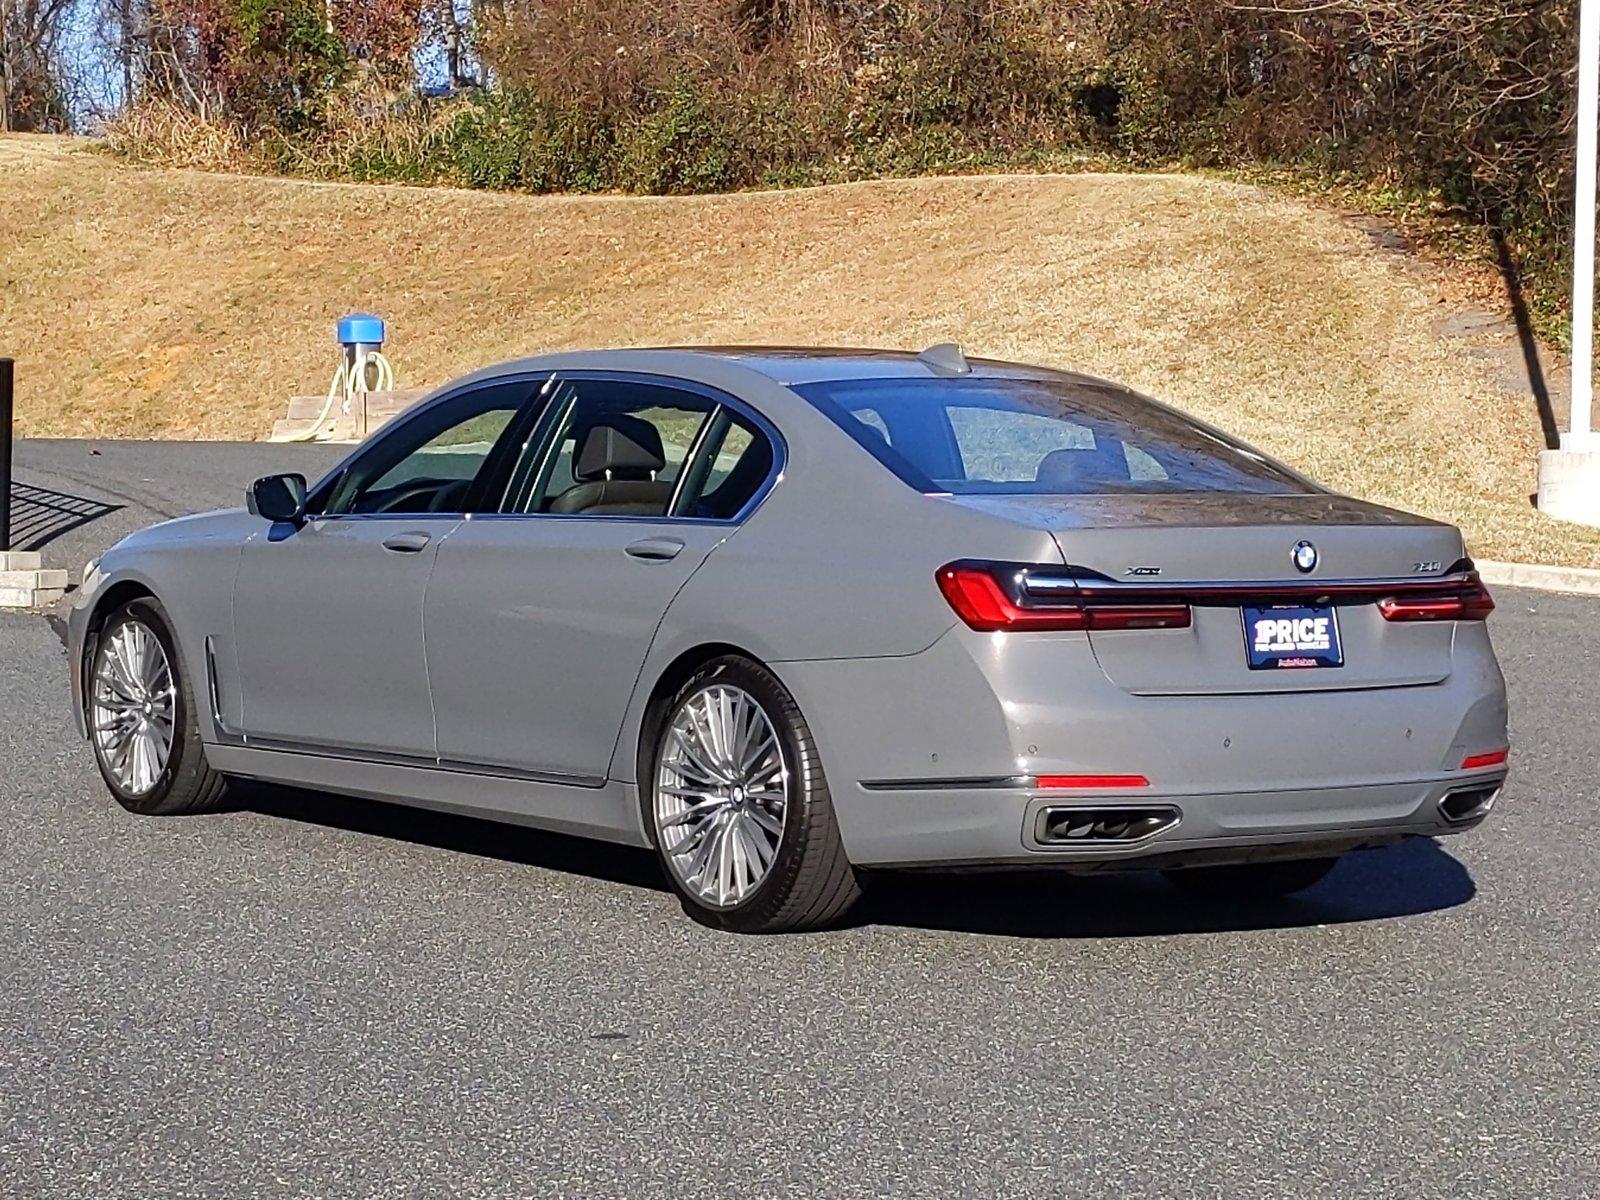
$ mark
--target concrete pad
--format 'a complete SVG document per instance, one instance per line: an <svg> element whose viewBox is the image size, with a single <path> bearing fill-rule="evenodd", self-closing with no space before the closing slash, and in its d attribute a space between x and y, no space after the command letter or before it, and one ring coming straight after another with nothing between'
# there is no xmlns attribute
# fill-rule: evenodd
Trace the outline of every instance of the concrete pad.
<svg viewBox="0 0 1600 1200"><path fill-rule="evenodd" d="M1563 449L1541 451L1539 455L1537 505L1540 511L1551 517L1600 528L1600 449Z"/></svg>

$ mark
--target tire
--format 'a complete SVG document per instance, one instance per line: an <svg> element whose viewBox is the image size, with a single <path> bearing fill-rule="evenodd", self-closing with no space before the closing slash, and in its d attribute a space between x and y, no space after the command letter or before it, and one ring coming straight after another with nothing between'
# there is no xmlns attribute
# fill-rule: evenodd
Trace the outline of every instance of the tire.
<svg viewBox="0 0 1600 1200"><path fill-rule="evenodd" d="M646 753L641 755L640 797L645 826L668 879L690 917L712 928L743 933L776 933L822 928L838 921L862 894L842 841L815 740L793 698L773 674L754 660L726 655L707 662L677 688L646 725ZM749 745L773 748L744 753L745 741L716 735L716 729L749 729ZM720 896L709 893L735 878L737 885ZM700 875L693 870L698 855L710 854ZM782 814L775 818L773 807L782 794ZM752 712L752 705L766 723L764 730ZM756 764L744 771L735 759ZM763 848L772 854L762 866ZM682 721L692 726L685 738Z"/></svg>
<svg viewBox="0 0 1600 1200"><path fill-rule="evenodd" d="M113 796L126 810L143 815L180 815L214 811L222 804L227 780L208 766L199 732L192 681L183 666L169 620L159 602L149 597L132 600L111 615L94 641L85 690L86 718L97 768ZM130 781L126 766L119 772L114 738L102 719L114 710L121 714L148 712L144 728L170 725L170 744L157 770L147 758ZM152 636L166 660L168 687L152 686L154 710L148 705L133 706L117 689L128 687L129 671L111 661L119 647L140 645L144 635ZM159 707L170 688L170 722L159 720Z"/></svg>
<svg viewBox="0 0 1600 1200"><path fill-rule="evenodd" d="M1182 869L1163 872L1171 882L1187 891L1219 898L1240 900L1255 899L1292 894L1310 887L1326 876L1338 862L1338 857L1326 857L1223 866Z"/></svg>

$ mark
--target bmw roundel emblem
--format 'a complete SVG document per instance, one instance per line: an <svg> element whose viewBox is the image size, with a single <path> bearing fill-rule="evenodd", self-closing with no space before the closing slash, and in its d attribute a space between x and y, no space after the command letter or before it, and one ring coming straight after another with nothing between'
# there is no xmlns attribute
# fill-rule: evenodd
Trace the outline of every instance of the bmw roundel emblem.
<svg viewBox="0 0 1600 1200"><path fill-rule="evenodd" d="M1295 568L1302 573L1309 573L1314 570L1318 562L1318 553L1314 545L1308 541L1303 540L1296 543L1292 550L1292 558Z"/></svg>

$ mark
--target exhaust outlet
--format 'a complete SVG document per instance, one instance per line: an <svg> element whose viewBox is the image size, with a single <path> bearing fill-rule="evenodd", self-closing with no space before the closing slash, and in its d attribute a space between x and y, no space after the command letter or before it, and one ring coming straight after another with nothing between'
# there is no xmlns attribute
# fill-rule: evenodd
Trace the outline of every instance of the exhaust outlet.
<svg viewBox="0 0 1600 1200"><path fill-rule="evenodd" d="M1176 826L1181 819L1181 812L1176 806L1096 806L1048 807L1038 813L1035 830L1036 841L1043 845L1129 844L1148 840Z"/></svg>
<svg viewBox="0 0 1600 1200"><path fill-rule="evenodd" d="M1445 820L1453 824L1458 824L1479 819L1487 814L1500 794L1501 786L1497 785L1465 789L1449 793L1439 801L1438 808Z"/></svg>

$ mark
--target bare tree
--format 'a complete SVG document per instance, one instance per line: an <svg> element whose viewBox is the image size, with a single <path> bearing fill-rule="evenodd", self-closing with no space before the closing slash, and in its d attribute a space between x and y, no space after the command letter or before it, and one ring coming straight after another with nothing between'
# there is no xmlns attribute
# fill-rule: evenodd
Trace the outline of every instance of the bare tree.
<svg viewBox="0 0 1600 1200"><path fill-rule="evenodd" d="M4 89L0 99L0 130L64 130L69 120L59 68L62 37L71 8L71 0L0 0L0 82Z"/></svg>

